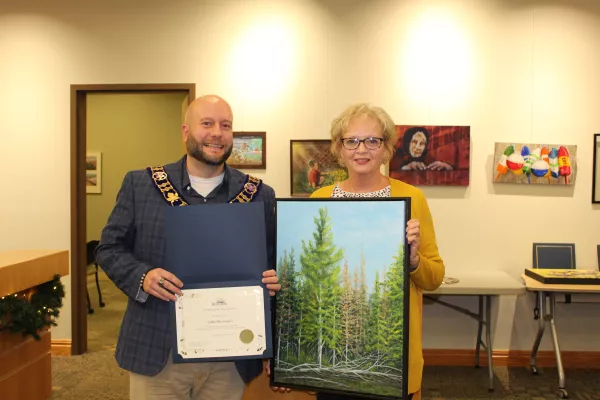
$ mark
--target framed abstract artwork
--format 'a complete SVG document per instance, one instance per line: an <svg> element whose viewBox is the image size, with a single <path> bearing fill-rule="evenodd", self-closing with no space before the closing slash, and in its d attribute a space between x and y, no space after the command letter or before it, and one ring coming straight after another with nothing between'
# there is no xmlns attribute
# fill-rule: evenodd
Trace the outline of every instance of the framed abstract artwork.
<svg viewBox="0 0 600 400"><path fill-rule="evenodd" d="M470 126L426 126L402 125L396 127L396 134L398 139L394 155L390 161L389 172L390 177L401 180L412 185L468 186L470 174Z"/></svg>
<svg viewBox="0 0 600 400"><path fill-rule="evenodd" d="M234 168L243 169L266 169L266 132L233 132L233 145L232 152L226 163Z"/></svg>
<svg viewBox="0 0 600 400"><path fill-rule="evenodd" d="M309 197L312 192L322 187L334 184L347 178L347 171L339 165L337 161L330 152L331 140L290 140L290 171L291 193L291 197Z"/></svg>
<svg viewBox="0 0 600 400"><path fill-rule="evenodd" d="M600 204L600 134L594 134L593 152L593 156L592 191L592 203L596 204Z"/></svg>
<svg viewBox="0 0 600 400"><path fill-rule="evenodd" d="M102 191L102 160L100 152L87 152L86 157L86 193L100 194Z"/></svg>
<svg viewBox="0 0 600 400"><path fill-rule="evenodd" d="M405 232L406 223L410 218L410 198L312 199L288 199L276 199L276 247L278 263L277 268L282 289L274 300L273 334L275 354L271 361L271 385L368 398L404 399L407 395L408 359L408 321L409 299L408 248Z"/></svg>

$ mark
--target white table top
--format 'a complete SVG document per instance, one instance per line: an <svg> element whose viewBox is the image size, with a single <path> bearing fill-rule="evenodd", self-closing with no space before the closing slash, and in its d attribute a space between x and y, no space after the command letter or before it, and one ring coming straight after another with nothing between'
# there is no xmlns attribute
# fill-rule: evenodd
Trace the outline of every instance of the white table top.
<svg viewBox="0 0 600 400"><path fill-rule="evenodd" d="M530 277L523 274L522 278L525 283L527 290L532 291L556 292L567 293L600 293L600 285L590 285L549 284L545 284L538 281Z"/></svg>
<svg viewBox="0 0 600 400"><path fill-rule="evenodd" d="M505 272L498 270L478 270L476 271L446 271L446 278L456 278L460 282L452 284L443 284L437 289L433 291L424 291L423 294L438 295L523 295L526 291L525 285Z"/></svg>

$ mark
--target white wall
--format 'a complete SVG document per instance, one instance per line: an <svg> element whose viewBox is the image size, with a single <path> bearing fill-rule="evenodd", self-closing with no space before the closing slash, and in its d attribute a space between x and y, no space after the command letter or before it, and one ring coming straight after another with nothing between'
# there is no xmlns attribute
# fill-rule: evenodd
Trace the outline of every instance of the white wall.
<svg viewBox="0 0 600 400"><path fill-rule="evenodd" d="M0 198L1 250L17 248L69 248L69 84L194 82L198 94L217 93L229 99L234 109L236 130L267 130L268 170L259 174L282 196L289 195L289 139L327 137L330 120L347 105L356 101L370 101L386 108L398 124L471 125L472 144L471 185L467 188L425 188L434 217L441 252L450 275L458 270L504 269L517 278L531 262L531 243L537 241L575 242L579 267L596 267L599 213L591 204L592 134L600 131L600 4L595 1L464 0L460 1L254 0L171 1L151 0L141 3L131 1L85 2L57 0L50 3L31 1L0 5L0 170L4 171ZM557 142L578 145L578 177L575 187L533 187L491 184L494 142ZM536 328L531 316L531 297L517 299L506 298L496 305L495 349L529 349ZM427 305L424 324L426 348L473 348L476 325L450 310ZM600 350L600 328L591 326L591 314L599 315L597 305L559 305L558 325L562 347L568 350ZM70 298L53 337L70 338ZM465 299L462 303L475 308L476 302Z"/></svg>

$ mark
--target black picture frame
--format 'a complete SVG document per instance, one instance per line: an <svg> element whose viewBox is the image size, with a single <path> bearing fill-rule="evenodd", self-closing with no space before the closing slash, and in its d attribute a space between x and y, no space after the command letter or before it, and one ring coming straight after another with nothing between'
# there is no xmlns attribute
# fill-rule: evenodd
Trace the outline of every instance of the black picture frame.
<svg viewBox="0 0 600 400"><path fill-rule="evenodd" d="M593 155L592 188L592 204L600 204L600 182L597 181L600 180L600 148L600 133L594 135L593 151Z"/></svg>
<svg viewBox="0 0 600 400"><path fill-rule="evenodd" d="M575 243L533 243L533 269L576 269Z"/></svg>
<svg viewBox="0 0 600 400"><path fill-rule="evenodd" d="M409 249L405 231L406 223L410 218L410 198L276 198L276 236L277 269L282 289L273 300L272 325L273 330L274 356L271 360L270 385L274 386L372 399L407 399L408 385L409 302L410 298Z"/></svg>

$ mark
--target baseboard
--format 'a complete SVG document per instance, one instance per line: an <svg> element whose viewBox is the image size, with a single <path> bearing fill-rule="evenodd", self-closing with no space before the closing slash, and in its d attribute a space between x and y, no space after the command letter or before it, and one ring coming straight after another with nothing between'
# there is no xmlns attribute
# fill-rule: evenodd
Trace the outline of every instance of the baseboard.
<svg viewBox="0 0 600 400"><path fill-rule="evenodd" d="M424 349L423 353L426 366L473 366L475 359L475 351L466 349ZM600 368L600 352L594 351L562 351L561 354L563 366L570 368ZM494 350L492 353L492 362L494 366L517 367L526 367L530 365L530 351L526 350ZM536 366L543 367L556 367L556 362L554 351L538 351L536 359ZM487 357L485 349L481 349L480 354L480 366L487 366Z"/></svg>
<svg viewBox="0 0 600 400"><path fill-rule="evenodd" d="M71 356L71 347L72 339L51 339L51 345L50 352L52 356Z"/></svg>

